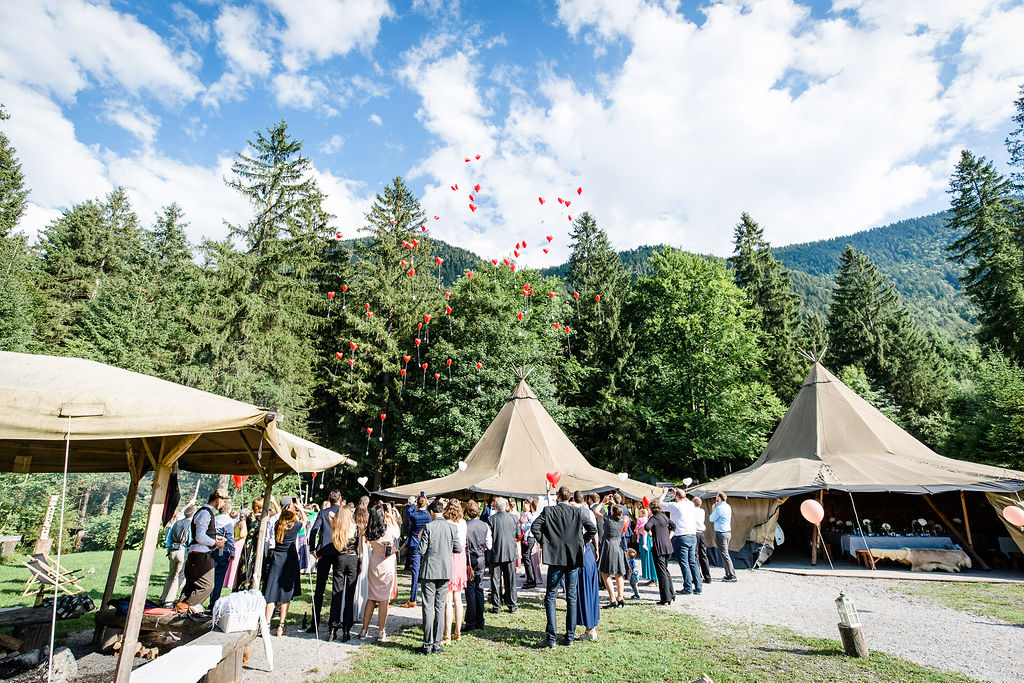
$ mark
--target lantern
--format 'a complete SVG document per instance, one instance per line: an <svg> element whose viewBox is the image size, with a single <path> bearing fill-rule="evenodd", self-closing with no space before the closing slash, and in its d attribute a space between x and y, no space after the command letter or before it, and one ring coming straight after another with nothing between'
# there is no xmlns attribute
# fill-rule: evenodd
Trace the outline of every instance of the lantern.
<svg viewBox="0 0 1024 683"><path fill-rule="evenodd" d="M849 627L859 627L860 623L857 611L852 599L847 596L842 591L839 596L835 601L839 615L841 625Z"/></svg>

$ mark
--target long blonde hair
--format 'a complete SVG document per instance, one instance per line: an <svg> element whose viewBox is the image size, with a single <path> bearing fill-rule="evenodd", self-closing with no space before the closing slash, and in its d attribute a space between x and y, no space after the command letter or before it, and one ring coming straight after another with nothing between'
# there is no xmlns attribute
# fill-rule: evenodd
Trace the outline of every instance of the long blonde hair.
<svg viewBox="0 0 1024 683"><path fill-rule="evenodd" d="M296 520L296 514L294 508L289 504L281 513L275 527L275 538L277 543L282 543L285 535L287 531Z"/></svg>
<svg viewBox="0 0 1024 683"><path fill-rule="evenodd" d="M344 551L354 535L356 531L356 527L352 511L345 507L337 512L332 523L332 540L333 544L338 551Z"/></svg>

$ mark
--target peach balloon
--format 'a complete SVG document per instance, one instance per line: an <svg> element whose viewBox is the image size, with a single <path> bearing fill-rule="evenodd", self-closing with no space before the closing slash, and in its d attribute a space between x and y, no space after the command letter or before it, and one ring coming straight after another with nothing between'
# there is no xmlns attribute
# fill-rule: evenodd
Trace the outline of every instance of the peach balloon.
<svg viewBox="0 0 1024 683"><path fill-rule="evenodd" d="M824 510L820 503L811 499L807 499L801 503L800 510L803 517L809 522L816 525L820 523L824 516Z"/></svg>
<svg viewBox="0 0 1024 683"><path fill-rule="evenodd" d="M1003 513L1004 518L1011 524L1018 527L1024 526L1024 510L1020 507L1011 505L1004 508Z"/></svg>

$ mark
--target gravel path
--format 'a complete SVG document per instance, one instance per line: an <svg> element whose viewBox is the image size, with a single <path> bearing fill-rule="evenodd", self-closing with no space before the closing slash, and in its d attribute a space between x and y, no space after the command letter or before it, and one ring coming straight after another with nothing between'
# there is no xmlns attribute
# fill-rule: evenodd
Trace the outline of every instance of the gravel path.
<svg viewBox="0 0 1024 683"><path fill-rule="evenodd" d="M700 595L677 597L672 609L695 615L709 622L746 623L784 626L803 635L839 640L835 602L841 589L854 600L860 614L865 638L870 649L898 656L935 669L955 671L986 681L1021 681L1021 654L1024 650L1024 628L994 619L959 611L905 594L890 582L867 579L794 575L763 571L741 571L737 583L712 582ZM656 586L642 590L645 596L657 599ZM681 579L675 574L676 588L681 587ZM713 576L720 576L720 570L713 570Z"/></svg>

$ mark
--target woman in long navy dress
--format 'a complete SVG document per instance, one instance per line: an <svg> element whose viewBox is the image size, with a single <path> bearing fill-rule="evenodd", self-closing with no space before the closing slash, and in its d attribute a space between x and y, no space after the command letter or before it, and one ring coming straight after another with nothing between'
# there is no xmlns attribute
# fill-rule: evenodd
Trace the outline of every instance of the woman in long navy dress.
<svg viewBox="0 0 1024 683"><path fill-rule="evenodd" d="M577 622L587 629L582 639L589 640L596 640L597 634L596 630L600 617L600 581L594 542L585 543L584 562L583 566L579 571L577 586ZM593 513L587 508L580 494L578 507L596 523Z"/></svg>
<svg viewBox="0 0 1024 683"><path fill-rule="evenodd" d="M295 509L291 504L284 508L274 528L274 547L270 555L268 571L264 596L267 602L266 617L269 625L276 603L280 603L280 620L276 634L280 636L284 634L285 622L292 597L301 595L301 580L299 559L297 549L297 540L299 532L302 528L302 523L298 521Z"/></svg>

